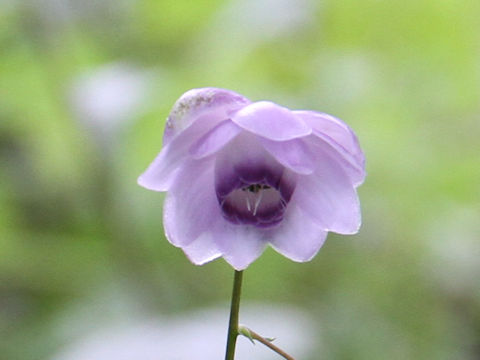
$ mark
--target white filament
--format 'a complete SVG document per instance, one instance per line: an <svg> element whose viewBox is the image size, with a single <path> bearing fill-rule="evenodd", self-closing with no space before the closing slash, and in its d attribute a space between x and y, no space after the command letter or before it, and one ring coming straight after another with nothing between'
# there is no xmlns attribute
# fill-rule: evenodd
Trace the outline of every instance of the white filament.
<svg viewBox="0 0 480 360"><path fill-rule="evenodd" d="M253 215L255 216L257 212L259 206L262 200L263 196L265 190L260 190L256 195L255 205L254 208ZM249 211L251 211L250 208Z"/></svg>
<svg viewBox="0 0 480 360"><path fill-rule="evenodd" d="M269 187L259 184L255 184L247 187L237 189L231 192L225 200L229 202L232 206L240 211L247 212L255 216L261 212L275 207L282 203L282 199L279 191L274 188Z"/></svg>
<svg viewBox="0 0 480 360"><path fill-rule="evenodd" d="M251 212L251 206L249 197L247 194L246 199L246 203L248 211Z"/></svg>

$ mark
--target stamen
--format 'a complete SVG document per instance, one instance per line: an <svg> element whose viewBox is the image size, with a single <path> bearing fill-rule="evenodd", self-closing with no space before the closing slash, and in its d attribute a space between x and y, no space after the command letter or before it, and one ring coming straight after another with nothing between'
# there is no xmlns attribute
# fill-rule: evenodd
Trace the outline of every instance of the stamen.
<svg viewBox="0 0 480 360"><path fill-rule="evenodd" d="M283 198L281 192L276 188L262 182L245 184L233 190L226 196L220 202L225 217L230 221L237 224L241 223L246 224L251 224L263 227L272 226L280 221L285 210L287 203Z"/></svg>
<svg viewBox="0 0 480 360"><path fill-rule="evenodd" d="M259 205L263 197L264 191L259 190L260 194L258 195L257 196L256 201L255 199L255 204L253 214L253 216L255 216L257 212Z"/></svg>
<svg viewBox="0 0 480 360"><path fill-rule="evenodd" d="M258 184L258 183L256 184L252 184L248 186L241 188L242 191L247 191L255 194L262 190L270 189L271 187L268 185L262 184Z"/></svg>

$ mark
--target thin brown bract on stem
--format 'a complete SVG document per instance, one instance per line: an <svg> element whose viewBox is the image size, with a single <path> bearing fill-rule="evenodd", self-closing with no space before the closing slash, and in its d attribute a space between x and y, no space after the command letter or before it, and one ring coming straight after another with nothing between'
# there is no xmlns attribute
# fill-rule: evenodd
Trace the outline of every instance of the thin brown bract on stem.
<svg viewBox="0 0 480 360"><path fill-rule="evenodd" d="M294 358L286 353L271 342L250 329L248 329L251 335L252 339L256 340L260 342L274 351L283 357L288 360L295 360Z"/></svg>

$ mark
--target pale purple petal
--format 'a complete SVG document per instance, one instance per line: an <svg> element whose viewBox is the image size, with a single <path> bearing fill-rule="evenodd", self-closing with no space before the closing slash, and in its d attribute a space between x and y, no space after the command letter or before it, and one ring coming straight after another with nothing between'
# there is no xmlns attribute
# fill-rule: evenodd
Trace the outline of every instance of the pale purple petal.
<svg viewBox="0 0 480 360"><path fill-rule="evenodd" d="M308 146L311 152L315 154L325 154L339 164L345 173L346 173L352 184L356 188L364 181L366 174L364 167L359 165L356 160L352 158L349 154L340 149L334 142L330 143L323 140L319 136L312 135L302 139ZM321 161L321 157L316 156L316 161Z"/></svg>
<svg viewBox="0 0 480 360"><path fill-rule="evenodd" d="M173 107L167 120L164 135L164 146L168 143L177 135L187 128L201 116L207 114L221 120L228 118L231 113L250 103L250 101L239 94L229 90L218 88L200 88L190 90L183 94L176 102Z"/></svg>
<svg viewBox="0 0 480 360"><path fill-rule="evenodd" d="M202 265L213 260L214 260L222 255L217 246L213 240L212 234L210 232L206 232L201 235L193 242L186 246L183 246L182 249L190 261L196 265Z"/></svg>
<svg viewBox="0 0 480 360"><path fill-rule="evenodd" d="M267 101L260 101L248 105L232 115L232 120L238 125L246 130L262 137L277 141L283 141L305 136L311 134L312 130L310 126L305 123L300 117L296 116L288 109Z"/></svg>
<svg viewBox="0 0 480 360"><path fill-rule="evenodd" d="M303 140L304 139L296 139L280 142L266 139L262 139L262 144L267 151L281 164L299 174L310 174L314 171L316 164L315 157Z"/></svg>
<svg viewBox="0 0 480 360"><path fill-rule="evenodd" d="M267 244L267 243L262 237L261 229L251 225L239 225L233 224L222 218L220 218L213 227L211 231L213 238L224 258L231 266L237 270L243 270L262 254Z"/></svg>
<svg viewBox="0 0 480 360"><path fill-rule="evenodd" d="M355 134L349 126L339 119L328 114L310 111L293 111L293 113L301 118L312 127L312 129L327 136L332 139L340 145L347 151L360 160L363 159L363 153L359 145L358 140Z"/></svg>
<svg viewBox="0 0 480 360"><path fill-rule="evenodd" d="M182 132L163 148L159 154L149 166L145 172L138 178L138 184L150 190L161 191L168 191L177 174L177 170L188 160L190 146L200 137L216 125L217 121L213 118L206 118L198 121Z"/></svg>
<svg viewBox="0 0 480 360"><path fill-rule="evenodd" d="M290 205L300 207L304 213L313 219L326 231L331 231L343 234L352 234L357 233L361 223L360 208L358 197L354 187L344 170L336 160L325 153L317 153L318 159L320 165L312 175L302 176L298 178L296 188L291 201Z"/></svg>
<svg viewBox="0 0 480 360"><path fill-rule="evenodd" d="M308 125L312 127L314 135L323 142L327 144L334 150L341 155L346 169L351 175L355 186L361 185L365 177L365 160L363 152L360 147L357 137L350 127L340 120L332 116L327 114L308 111L293 111L293 113L305 121Z"/></svg>
<svg viewBox="0 0 480 360"><path fill-rule="evenodd" d="M219 150L240 133L242 129L228 119L221 122L191 146L190 153L193 157L198 159L204 157L211 155Z"/></svg>
<svg viewBox="0 0 480 360"><path fill-rule="evenodd" d="M163 213L164 217L163 222L167 238L173 245L182 247L188 245L197 240L199 236L210 228L216 218L222 217L217 200L213 183L214 179L212 175L213 169L213 162L206 160L200 161L190 160L182 169L179 173L174 184L168 192L165 200Z"/></svg>
<svg viewBox="0 0 480 360"><path fill-rule="evenodd" d="M303 262L311 260L322 246L328 233L320 227L311 219L307 216L297 207L290 207L287 212L283 221L278 227L271 229L268 235L271 246L278 252L294 261Z"/></svg>
<svg viewBox="0 0 480 360"><path fill-rule="evenodd" d="M162 151L139 178L137 183L148 189L158 191L167 191L171 185L176 175L178 169L189 156L189 149L199 139L221 122L229 118L230 114L250 102L236 93L227 90L214 88L192 89L184 94L176 103L167 121L164 136L164 143Z"/></svg>
<svg viewBox="0 0 480 360"><path fill-rule="evenodd" d="M217 192L223 193L223 188L226 193L232 191L240 180L247 183L250 182L260 181L266 177L271 177L266 179L269 182L275 182L282 176L283 168L262 146L259 139L252 134L244 132L234 139L217 154L215 169L215 175L217 186ZM220 181L224 184L219 184Z"/></svg>

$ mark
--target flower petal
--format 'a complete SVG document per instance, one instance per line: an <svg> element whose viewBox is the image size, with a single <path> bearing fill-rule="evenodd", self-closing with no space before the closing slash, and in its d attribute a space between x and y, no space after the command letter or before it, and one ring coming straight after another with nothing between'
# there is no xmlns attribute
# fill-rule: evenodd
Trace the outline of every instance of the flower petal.
<svg viewBox="0 0 480 360"><path fill-rule="evenodd" d="M290 206L282 223L277 227L270 230L270 242L272 247L278 252L294 261L303 262L311 260L322 246L327 236L327 231L323 230L313 221L301 211L298 207Z"/></svg>
<svg viewBox="0 0 480 360"><path fill-rule="evenodd" d="M196 239L190 244L182 248L185 254L192 263L196 265L202 265L215 259L221 256L216 244L215 244L211 235L209 232L205 232Z"/></svg>
<svg viewBox="0 0 480 360"><path fill-rule="evenodd" d="M291 201L290 206L298 206L309 216L314 220L325 230L345 234L352 234L357 233L361 223L360 207L358 197L355 189L347 174L338 162L326 153L317 153L318 157L321 164L313 174L305 176L298 176L297 185Z"/></svg>
<svg viewBox="0 0 480 360"><path fill-rule="evenodd" d="M312 131L311 127L304 122L300 117L294 116L292 112L288 109L267 101L261 101L247 105L231 116L232 120L238 125L248 131L266 138L277 141L282 141L292 139L309 135Z"/></svg>
<svg viewBox="0 0 480 360"><path fill-rule="evenodd" d="M204 160L202 161L190 160L186 166L182 168L173 185L167 194L164 205L163 218L164 226L167 238L173 245L182 247L190 244L194 241L198 241L198 238L201 234L209 229L216 219L222 217L213 184L214 180L212 175L213 171L213 161Z"/></svg>
<svg viewBox="0 0 480 360"><path fill-rule="evenodd" d="M150 190L161 191L167 191L175 178L178 169L188 157L190 147L209 131L222 121L229 118L230 114L250 102L236 93L224 89L208 88L190 90L177 101L169 117L165 128L163 149L142 175L138 179L138 184Z"/></svg>
<svg viewBox="0 0 480 360"><path fill-rule="evenodd" d="M296 139L285 141L274 141L266 139L262 139L262 145L278 162L295 172L301 174L311 174L315 168L315 160L314 156L306 144L300 139Z"/></svg>
<svg viewBox="0 0 480 360"><path fill-rule="evenodd" d="M172 109L167 120L164 136L164 145L170 142L174 137L187 128L201 116L207 113L211 116L215 116L220 113L220 120L226 119L234 111L235 111L251 102L239 94L229 90L218 88L198 88L190 90L185 93L177 100Z"/></svg>
<svg viewBox="0 0 480 360"><path fill-rule="evenodd" d="M228 119L221 122L215 127L203 136L196 142L192 145L190 149L190 153L193 157L199 159L211 155L219 150L240 133L243 130L235 124L229 119Z"/></svg>
<svg viewBox="0 0 480 360"><path fill-rule="evenodd" d="M355 185L357 186L361 184L365 177L365 160L363 152L360 147L358 140L351 128L342 121L330 115L311 111L294 111L293 113L303 119L308 125L312 127L314 135L323 142L327 144L334 150L343 157L346 168L351 175Z"/></svg>
<svg viewBox="0 0 480 360"><path fill-rule="evenodd" d="M241 182L248 183L260 182L265 179L269 183L274 183L278 182L283 172L283 168L261 145L258 137L247 132L243 132L234 139L217 154L215 167L216 191L221 196L225 196L237 187Z"/></svg>
<svg viewBox="0 0 480 360"><path fill-rule="evenodd" d="M174 181L179 169L187 160L189 155L188 150L193 143L201 136L217 124L215 119L210 118L203 121L198 121L185 130L177 136L169 143L164 147L147 169L138 179L138 184L148 189L158 191L167 191Z"/></svg>
<svg viewBox="0 0 480 360"><path fill-rule="evenodd" d="M239 225L233 224L222 218L217 221L211 231L212 236L214 236L214 240L226 261L237 270L243 270L262 254L268 242L263 239L261 230L251 225Z"/></svg>

